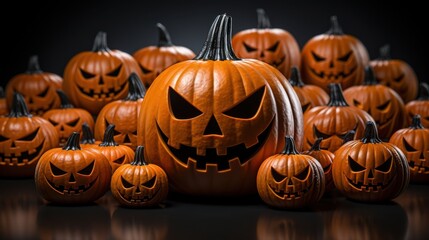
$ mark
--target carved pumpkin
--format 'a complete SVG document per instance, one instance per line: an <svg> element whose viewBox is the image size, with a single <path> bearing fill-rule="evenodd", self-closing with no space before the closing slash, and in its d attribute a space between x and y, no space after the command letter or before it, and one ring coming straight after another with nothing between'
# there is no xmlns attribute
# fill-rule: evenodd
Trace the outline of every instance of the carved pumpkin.
<svg viewBox="0 0 429 240"><path fill-rule="evenodd" d="M73 132L81 132L81 127L83 123L87 123L90 128L94 128L94 120L91 114L87 110L79 108L75 108L68 100L67 96L65 94L62 90L57 90L57 93L60 97L61 101L61 105L59 109L51 109L44 113L42 117L47 120L54 125L59 135L59 145L62 147Z"/></svg>
<svg viewBox="0 0 429 240"><path fill-rule="evenodd" d="M343 33L338 23L336 16L331 16L331 28L328 32L316 36L310 39L304 46L301 53L301 71L304 83L313 84L323 88L327 92L329 83L340 83L343 89L347 89L348 87L362 83L364 76L364 67L369 64L369 56L365 47L356 37Z"/></svg>
<svg viewBox="0 0 429 240"><path fill-rule="evenodd" d="M92 131L91 130L90 126L86 123L83 123L81 129L82 127L82 136L80 142L82 148L91 147L89 148L97 146L102 142L100 141L96 141Z"/></svg>
<svg viewBox="0 0 429 240"><path fill-rule="evenodd" d="M421 123L420 116L416 115L413 119L412 125L408 128L401 129L395 132L390 138L389 142L395 145L400 148L407 158L410 169L410 174L411 182L422 183L429 183L429 128L424 128Z"/></svg>
<svg viewBox="0 0 429 240"><path fill-rule="evenodd" d="M321 88L317 86L313 85L306 84L306 85L302 82L301 77L299 71L297 67L292 67L291 71L291 75L289 81L293 87L299 98L301 105L303 113L307 112L307 111L316 106L321 106L326 105L329 101L329 95Z"/></svg>
<svg viewBox="0 0 429 240"><path fill-rule="evenodd" d="M376 123L380 138L387 141L395 131L405 126L405 109L404 104L400 96L395 91L390 88L380 84L375 80L373 69L369 66L365 68L365 80L363 85L350 87L344 91L344 96L347 102L352 105L365 111L372 116Z"/></svg>
<svg viewBox="0 0 429 240"><path fill-rule="evenodd" d="M11 106L14 92L19 92L24 98L30 113L34 115L41 115L45 112L51 109L58 108L60 105L60 100L56 92L57 89L61 89L63 79L56 74L42 71L40 68L37 54L30 57L27 72L15 75L7 84L6 89L6 97L8 106Z"/></svg>
<svg viewBox="0 0 429 240"><path fill-rule="evenodd" d="M33 116L29 113L23 97L20 93L15 93L11 108L9 115L0 117L0 177L30 177L34 176L34 172L36 165L43 153L50 149L58 146L59 139L57 131L51 123L40 117Z"/></svg>
<svg viewBox="0 0 429 240"><path fill-rule="evenodd" d="M132 56L119 50L112 50L107 47L106 33L99 31L95 39L92 51L85 51L76 55L68 62L64 71L64 77L63 88L66 94L75 106L86 109L93 115L97 115L104 105L110 102L126 97L128 90L128 78L131 73L136 72L141 78L142 74L137 62Z"/></svg>
<svg viewBox="0 0 429 240"><path fill-rule="evenodd" d="M408 102L405 106L406 111L408 116L407 121L410 125L412 118L416 115L420 115L421 117L421 121L422 125L426 128L429 128L429 85L426 83L421 83L420 86L420 92L419 97L415 100Z"/></svg>
<svg viewBox="0 0 429 240"><path fill-rule="evenodd" d="M144 150L143 146L138 146L135 153L134 161L129 164L125 164L118 168L112 176L111 191L113 196L121 205L129 207L147 207L156 206L167 198L168 192L168 181L167 176L163 169L156 165L146 163L144 157Z"/></svg>
<svg viewBox="0 0 429 240"><path fill-rule="evenodd" d="M325 180L323 167L318 161L309 155L299 154L295 147L293 138L286 136L286 146L282 153L274 155L266 159L260 166L257 176L257 186L258 194L265 203L273 207L291 209L304 207L315 204L320 200L324 193L325 187Z"/></svg>
<svg viewBox="0 0 429 240"><path fill-rule="evenodd" d="M256 193L256 176L258 168L264 159L280 151L285 141L277 136L293 135L299 147L302 143L302 113L298 97L284 76L275 68L261 61L252 59L240 59L236 57L230 44L230 40L232 28L231 17L224 15L219 15L214 22L205 45L196 58L176 64L163 71L149 89L142 104L138 124L138 144L145 146L148 162L161 166L167 172L172 190L185 194L211 196L234 196Z"/></svg>
<svg viewBox="0 0 429 240"><path fill-rule="evenodd" d="M305 139L304 146L304 150L309 150L314 143L319 138L323 138L320 148L334 152L343 144L343 139L350 130L355 130L355 138L362 138L366 121L374 121L370 115L364 111L353 106L348 105L344 98L340 84L330 84L330 102L325 106L319 106L313 108L304 114L304 135Z"/></svg>
<svg viewBox="0 0 429 240"><path fill-rule="evenodd" d="M35 174L35 180L36 188L40 196L47 201L56 204L62 204L66 205L77 204L88 204L98 199L104 195L109 188L112 170L108 161L104 155L91 149L81 149L79 144L80 134L75 131L69 138L63 148L55 148L50 150L43 154L36 167Z"/></svg>
<svg viewBox="0 0 429 240"><path fill-rule="evenodd" d="M348 142L336 151L333 163L333 177L336 188L349 199L365 202L376 202L392 200L401 194L407 188L410 178L410 170L404 153L397 147L390 143L383 142L379 139L375 123L368 122L365 130L364 137L360 140L356 140Z"/></svg>
<svg viewBox="0 0 429 240"><path fill-rule="evenodd" d="M8 108L5 96L3 87L1 85L0 87L0 116L2 115L6 115L8 112L9 111Z"/></svg>
<svg viewBox="0 0 429 240"><path fill-rule="evenodd" d="M172 65L178 62L189 60L195 57L195 53L188 48L181 46L177 46L172 43L170 36L165 26L160 23L157 23L157 27L159 31L159 38L157 46L148 46L138 50L132 55L137 61L143 73L141 81L142 81L147 90L153 81L163 70Z"/></svg>
<svg viewBox="0 0 429 240"><path fill-rule="evenodd" d="M128 95L126 98L112 102L103 107L98 116L95 126L95 135L96 139L101 140L106 129L109 124L115 124L114 139L118 144L125 145L134 149L137 147L137 125L138 113L146 91L137 74L132 73L129 78L129 90Z"/></svg>
<svg viewBox="0 0 429 240"><path fill-rule="evenodd" d="M286 30L278 28L271 28L270 22L267 15L263 9L257 9L258 20L258 24L257 28L249 29L241 31L235 34L232 39L232 46L239 58L251 58L261 60L271 65L276 68L288 78L290 75L290 68L293 66L298 66L300 63L300 50L296 39Z"/></svg>
<svg viewBox="0 0 429 240"><path fill-rule="evenodd" d="M399 94L404 102L406 103L416 98L418 93L418 80L414 71L410 65L403 60L395 59L391 59L390 54L390 45L386 45L380 48L380 56L377 60L372 60L370 63L374 70L375 76L378 82L391 88Z"/></svg>

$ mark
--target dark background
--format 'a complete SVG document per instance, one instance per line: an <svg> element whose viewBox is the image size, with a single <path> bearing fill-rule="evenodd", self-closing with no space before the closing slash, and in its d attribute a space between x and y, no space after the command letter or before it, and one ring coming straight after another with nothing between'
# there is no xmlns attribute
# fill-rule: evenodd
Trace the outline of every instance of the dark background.
<svg viewBox="0 0 429 240"><path fill-rule="evenodd" d="M131 54L138 49L157 43L158 34L156 26L157 22L163 23L169 31L174 44L185 46L198 53L203 44L212 21L219 14L226 13L233 17L233 33L246 29L256 27L256 8L264 8L270 19L273 27L285 29L294 35L301 48L312 37L328 30L330 23L328 18L332 15L337 15L344 32L358 37L367 48L372 59L377 58L379 47L386 43L390 43L393 58L403 59L413 67L420 81L428 81L429 75L426 57L429 47L423 33L427 27L422 25L427 19L424 5L415 1L343 1L278 1L266 0L257 2L251 1L218 0L214 1L195 0L167 2L161 0L145 1L85 1L76 0L51 3L44 1L33 1L29 3L22 1L12 1L8 7L3 6L0 11L2 44L0 68L0 77L1 85L5 86L8 80L16 74L24 72L27 67L28 56L38 54L42 70L55 73L62 76L64 68L69 60L78 52L91 50L95 35L99 30L107 32L108 44L111 49L118 49Z"/></svg>

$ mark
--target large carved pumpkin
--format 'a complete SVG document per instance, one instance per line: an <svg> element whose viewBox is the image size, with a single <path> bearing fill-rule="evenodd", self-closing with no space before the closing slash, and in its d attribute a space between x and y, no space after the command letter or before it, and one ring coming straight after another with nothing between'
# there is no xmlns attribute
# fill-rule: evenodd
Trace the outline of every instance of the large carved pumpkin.
<svg viewBox="0 0 429 240"><path fill-rule="evenodd" d="M304 46L301 53L301 71L304 83L320 86L328 92L328 83L340 83L343 89L362 83L364 76L364 67L369 64L369 56L365 47L356 37L343 33L338 23L336 16L331 16L331 28L328 32L316 36L310 39Z"/></svg>
<svg viewBox="0 0 429 240"><path fill-rule="evenodd" d="M66 94L75 106L86 109L93 115L97 115L104 105L110 102L126 97L128 90L128 78L133 71L142 77L141 69L135 59L127 53L117 50L110 50L107 45L106 33L99 31L95 39L92 51L85 51L77 54L68 62L64 71L64 75L63 88Z"/></svg>
<svg viewBox="0 0 429 240"><path fill-rule="evenodd" d="M297 42L293 36L286 30L278 28L271 28L270 22L263 9L257 9L258 19L258 24L257 28L249 29L241 31L235 34L232 39L232 45L238 57L243 58L251 58L260 60L265 62L276 68L288 78L290 75L290 68L293 66L299 66L300 62L300 50Z"/></svg>
<svg viewBox="0 0 429 240"><path fill-rule="evenodd" d="M420 86L420 90L419 97L415 100L408 102L405 106L405 107L407 114L407 121L409 124L413 121L412 120L415 115L420 115L421 117L421 122L424 127L429 128L429 85L426 83L421 83Z"/></svg>
<svg viewBox="0 0 429 240"><path fill-rule="evenodd" d="M240 59L236 57L230 44L232 24L230 16L220 15L215 20L210 30L208 38L202 50L195 59L175 64L162 72L150 87L141 108L138 124L138 144L145 146L148 162L161 166L167 173L173 191L177 191L185 194L213 196L238 195L256 193L256 176L258 168L264 159L281 151L285 140L279 136L292 135L296 140L299 149L302 144L302 112L298 97L284 76L275 68L261 61L253 59Z"/></svg>
<svg viewBox="0 0 429 240"><path fill-rule="evenodd" d="M8 108L5 96L3 87L1 85L0 87L0 116L2 115L6 115L8 112L9 111Z"/></svg>

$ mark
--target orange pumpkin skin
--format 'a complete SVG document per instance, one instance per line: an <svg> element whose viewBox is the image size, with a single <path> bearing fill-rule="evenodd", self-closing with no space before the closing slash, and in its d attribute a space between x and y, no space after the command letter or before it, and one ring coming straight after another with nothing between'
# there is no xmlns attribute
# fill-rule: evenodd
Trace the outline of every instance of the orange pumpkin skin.
<svg viewBox="0 0 429 240"><path fill-rule="evenodd" d="M70 59L65 68L64 73L63 89L73 104L77 107L86 109L93 115L97 115L102 108L108 103L126 97L128 90L128 77L133 72L137 73L142 78L142 74L137 62L132 56L119 50L110 50L107 45L106 34L103 32L99 32L95 39L94 46L92 51L86 51L79 53Z"/></svg>
<svg viewBox="0 0 429 240"><path fill-rule="evenodd" d="M412 118L416 115L420 115L421 117L421 121L422 125L426 128L429 128L429 85L426 83L421 83L420 86L420 92L419 97L415 100L408 102L405 106L405 107L407 114L407 121L410 125L412 122Z"/></svg>
<svg viewBox="0 0 429 240"><path fill-rule="evenodd" d="M159 165L167 172L172 190L185 194L210 196L241 195L256 193L256 176L258 168L265 158L281 151L285 140L277 137L285 134L294 136L298 146L302 146L302 113L299 100L290 85L279 71L264 62L252 59L240 60L235 56L229 43L230 33L227 26L231 27L230 17L224 15L217 18L212 27L212 31L217 31L213 37L219 33L225 38L218 47L208 44L195 59L178 63L163 71L149 89L142 104L138 124L138 144L145 146L148 162Z"/></svg>
<svg viewBox="0 0 429 240"><path fill-rule="evenodd" d="M52 203L68 205L77 204L88 204L98 199L106 193L110 186L111 172L111 168L107 160L104 155L96 151L89 149L81 149L79 145L80 134L76 132L71 135L63 148L55 148L44 153L37 165L35 172L35 178L36 188L40 196L47 201Z"/></svg>
<svg viewBox="0 0 429 240"><path fill-rule="evenodd" d="M115 172L112 177L111 186L111 191L114 198L122 205L128 207L147 207L156 206L167 198L168 192L168 180L167 175L162 168L154 164L147 164L144 159L144 151L142 146L138 146L136 149L134 161L129 164L121 165Z"/></svg>
<svg viewBox="0 0 429 240"><path fill-rule="evenodd" d="M338 24L337 19L334 15L331 19L332 24L331 28L327 33L318 35L310 39L304 46L301 53L301 70L303 81L308 84L316 85L327 91L329 83L340 83L344 90L351 86L361 84L364 78L364 67L369 64L369 55L364 45L356 38L350 35L344 34Z"/></svg>
<svg viewBox="0 0 429 240"><path fill-rule="evenodd" d="M429 183L429 128L424 128L421 123L420 116L416 115L413 119L412 125L408 128L401 129L395 132L390 138L389 142L397 146L404 153L407 158L410 168L410 176L411 182L416 183Z"/></svg>
<svg viewBox="0 0 429 240"><path fill-rule="evenodd" d="M15 75L12 79L10 79L6 86L6 99L8 106L11 106L13 98L14 92L19 92L24 98L30 113L34 115L41 115L45 112L51 109L58 108L60 105L60 99L56 93L56 89L61 89L63 80L59 75L52 73L42 71L39 66L38 55L30 56L27 72Z"/></svg>
<svg viewBox="0 0 429 240"><path fill-rule="evenodd" d="M178 62L189 60L195 57L195 53L187 47L179 46L174 45L171 40L170 36L165 27L161 23L157 23L157 27L159 31L159 40L157 46L148 46L140 49L133 53L133 56L139 64L143 74L141 81L145 84L146 89L150 87L155 78L165 69L170 66Z"/></svg>
<svg viewBox="0 0 429 240"><path fill-rule="evenodd" d="M257 9L258 17L258 27L241 31L235 34L232 39L232 46L238 57L243 58L249 58L261 60L271 65L279 70L284 75L289 79L290 73L290 68L293 66L299 66L300 62L300 51L299 46L295 38L286 30L278 28L271 28L268 17L266 15L264 9Z"/></svg>
<svg viewBox="0 0 429 240"><path fill-rule="evenodd" d="M5 115L9 112L6 100L4 93L4 90L2 86L0 86L0 116Z"/></svg>
<svg viewBox="0 0 429 240"><path fill-rule="evenodd" d="M33 116L29 113L23 97L20 93L15 93L11 108L9 115L0 117L0 177L22 178L34 176L34 172L36 165L43 153L50 149L58 146L59 139L57 131L51 123L40 117Z"/></svg>
<svg viewBox="0 0 429 240"><path fill-rule="evenodd" d="M372 116L377 126L380 138L387 141L395 131L404 127L406 123L405 115L405 106L400 96L395 91L390 88L380 84L376 81L371 67L367 67L365 70L366 74L363 85L350 87L344 91L344 96L349 104L363 110Z"/></svg>
<svg viewBox="0 0 429 240"><path fill-rule="evenodd" d="M317 203L323 195L325 188L325 179L323 169L320 163L315 159L309 155L299 154L295 148L292 137L287 137L284 151L280 154L273 155L265 160L261 165L258 171L257 178L257 186L258 194L264 202L270 206L279 208L292 209L305 207Z"/></svg>
<svg viewBox="0 0 429 240"><path fill-rule="evenodd" d="M370 61L370 65L373 67L376 78L378 82L391 88L401 96L402 100L406 103L416 98L418 93L418 80L414 71L410 65L403 60L395 59L390 59L390 49L389 45L384 45L380 50L380 56L378 59Z"/></svg>
<svg viewBox="0 0 429 240"><path fill-rule="evenodd" d="M343 144L344 138L349 131L354 130L355 134L354 139L362 137L364 130L366 121L374 121L370 115L364 111L353 106L349 106L345 100L340 85L338 84L331 84L330 101L326 106L322 106L314 107L304 114L304 150L309 150L318 138L323 138L323 139L320 145L322 149L328 150L334 152Z"/></svg>
<svg viewBox="0 0 429 240"><path fill-rule="evenodd" d="M410 170L404 153L397 147L391 143L383 142L379 139L375 123L369 121L366 126L364 137L360 140L349 141L336 151L333 163L333 177L336 188L349 199L365 202L375 202L388 201L393 199L400 195L408 186L410 178Z"/></svg>

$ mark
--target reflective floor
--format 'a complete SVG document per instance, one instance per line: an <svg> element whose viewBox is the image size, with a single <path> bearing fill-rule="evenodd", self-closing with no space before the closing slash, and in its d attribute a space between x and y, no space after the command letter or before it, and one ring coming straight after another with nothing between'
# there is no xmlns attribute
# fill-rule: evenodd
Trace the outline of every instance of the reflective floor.
<svg viewBox="0 0 429 240"><path fill-rule="evenodd" d="M232 200L204 199L195 199L172 195L162 207L154 209L127 209L119 207L109 192L94 205L79 207L63 207L46 205L36 194L33 180L0 180L0 239L164 239L306 239L429 239L429 186L419 185L410 185L406 192L392 202L384 204L365 204L349 201L337 193L326 196L314 208L304 211L284 211L272 209L263 204L258 197Z"/></svg>

